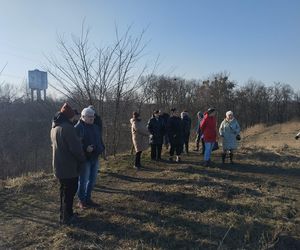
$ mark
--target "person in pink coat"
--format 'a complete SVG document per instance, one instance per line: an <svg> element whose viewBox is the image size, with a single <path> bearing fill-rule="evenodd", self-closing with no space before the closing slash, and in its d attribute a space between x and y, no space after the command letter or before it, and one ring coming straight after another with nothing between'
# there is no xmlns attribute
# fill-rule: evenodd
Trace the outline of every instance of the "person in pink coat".
<svg viewBox="0 0 300 250"><path fill-rule="evenodd" d="M211 154L213 147L216 141L217 136L216 121L216 112L215 108L210 108L204 113L204 117L200 124L200 128L203 134L204 144L205 142L204 162L204 166L209 166L210 162Z"/></svg>

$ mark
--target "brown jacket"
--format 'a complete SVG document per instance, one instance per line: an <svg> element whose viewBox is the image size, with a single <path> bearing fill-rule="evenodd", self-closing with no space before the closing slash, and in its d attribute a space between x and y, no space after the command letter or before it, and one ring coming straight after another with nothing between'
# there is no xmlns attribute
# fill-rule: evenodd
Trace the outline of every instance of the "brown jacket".
<svg viewBox="0 0 300 250"><path fill-rule="evenodd" d="M85 159L84 153L82 148L81 143L77 135L73 126L63 114L59 113L53 120L52 128L50 134L52 145L53 158L52 163L53 168L55 176L60 179L79 177L80 168Z"/></svg>
<svg viewBox="0 0 300 250"><path fill-rule="evenodd" d="M147 149L149 145L148 140L149 133L146 127L146 126L143 125L140 119L131 118L130 120L131 126L132 139L134 147L136 152L143 151Z"/></svg>

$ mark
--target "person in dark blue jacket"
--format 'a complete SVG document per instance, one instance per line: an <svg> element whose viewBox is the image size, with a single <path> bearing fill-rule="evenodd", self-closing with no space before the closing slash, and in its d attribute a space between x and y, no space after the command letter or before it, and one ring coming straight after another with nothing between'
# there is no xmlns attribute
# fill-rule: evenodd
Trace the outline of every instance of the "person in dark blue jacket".
<svg viewBox="0 0 300 250"><path fill-rule="evenodd" d="M103 152L105 148L102 142L101 135L99 128L94 122L95 112L92 108L84 108L81 113L81 118L75 126L76 131L81 140L82 146L86 157L86 161L84 165L80 174L79 181L78 193L79 201L78 206L82 209L88 206L94 206L97 204L92 201L91 196L92 191L96 182L97 175L99 167L99 163L98 156Z"/></svg>
<svg viewBox="0 0 300 250"><path fill-rule="evenodd" d="M147 127L150 134L149 137L149 142L151 146L151 160L161 160L161 154L163 141L163 137L165 132L165 128L163 119L160 117L160 113L159 110L155 110L152 117L148 122Z"/></svg>
<svg viewBox="0 0 300 250"><path fill-rule="evenodd" d="M172 109L171 110L171 115L168 121L167 126L167 131L171 147L170 148L170 156L169 160L173 162L173 157L176 150L176 162L180 162L181 160L180 156L182 152L184 140L183 139L183 130L182 121L177 110L174 108Z"/></svg>

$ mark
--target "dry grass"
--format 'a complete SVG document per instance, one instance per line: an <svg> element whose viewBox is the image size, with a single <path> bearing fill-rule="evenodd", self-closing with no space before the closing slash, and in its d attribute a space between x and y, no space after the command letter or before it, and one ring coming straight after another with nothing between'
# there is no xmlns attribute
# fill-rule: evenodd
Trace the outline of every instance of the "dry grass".
<svg viewBox="0 0 300 250"><path fill-rule="evenodd" d="M57 224L58 212L58 184L51 174L37 173L13 179L2 181L0 187L0 249L206 249L299 249L300 222L299 209L300 141L295 147L292 140L294 133L293 129L296 125L287 124L270 127L257 127L243 133L244 142L237 156L235 165L220 165L220 152L215 152L213 168L202 167L202 156L195 152L188 156L184 156L182 164L171 164L167 162L151 162L147 152L142 160L146 168L138 172L132 168L133 156L124 154L102 163L101 175L94 191L94 200L101 205L97 208L80 211L80 220L75 226L61 227ZM264 147L266 134L270 138L278 138L271 133L288 131L285 138L292 138L279 143L275 140L271 147ZM287 148L280 150L280 144L288 144Z"/></svg>

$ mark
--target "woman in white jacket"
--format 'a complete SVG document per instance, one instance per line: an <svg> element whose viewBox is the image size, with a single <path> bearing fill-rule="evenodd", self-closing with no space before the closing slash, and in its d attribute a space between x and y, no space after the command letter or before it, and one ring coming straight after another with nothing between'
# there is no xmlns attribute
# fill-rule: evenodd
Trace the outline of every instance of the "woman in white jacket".
<svg viewBox="0 0 300 250"><path fill-rule="evenodd" d="M231 163L233 163L233 153L237 148L237 141L236 137L240 132L240 127L238 121L234 118L233 113L232 111L228 111L227 110L225 119L222 122L219 128L219 133L220 135L223 139L223 148L222 159L222 163L225 163L226 155L229 150L230 162Z"/></svg>

